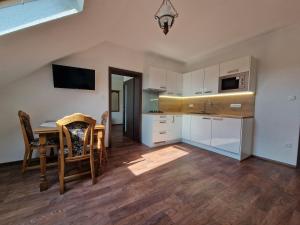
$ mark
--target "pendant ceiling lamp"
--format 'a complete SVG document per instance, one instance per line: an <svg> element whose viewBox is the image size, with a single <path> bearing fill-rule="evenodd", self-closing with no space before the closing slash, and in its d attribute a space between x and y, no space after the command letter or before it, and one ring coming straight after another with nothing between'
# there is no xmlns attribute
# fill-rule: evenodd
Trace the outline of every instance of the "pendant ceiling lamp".
<svg viewBox="0 0 300 225"><path fill-rule="evenodd" d="M170 0L163 0L163 1L160 7L156 13L155 16L155 18L158 22L161 29L163 29L164 34L167 35L167 34L174 23L176 17L178 17L178 13L174 7Z"/></svg>

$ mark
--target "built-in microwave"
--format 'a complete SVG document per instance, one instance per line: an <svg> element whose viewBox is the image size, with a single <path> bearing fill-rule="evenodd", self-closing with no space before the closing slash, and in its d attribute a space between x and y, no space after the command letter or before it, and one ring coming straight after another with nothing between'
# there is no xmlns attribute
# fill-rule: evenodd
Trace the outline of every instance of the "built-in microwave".
<svg viewBox="0 0 300 225"><path fill-rule="evenodd" d="M219 78L219 93L235 92L244 91L248 91L249 89L249 71L245 71L247 72L243 72L229 75L221 76Z"/></svg>

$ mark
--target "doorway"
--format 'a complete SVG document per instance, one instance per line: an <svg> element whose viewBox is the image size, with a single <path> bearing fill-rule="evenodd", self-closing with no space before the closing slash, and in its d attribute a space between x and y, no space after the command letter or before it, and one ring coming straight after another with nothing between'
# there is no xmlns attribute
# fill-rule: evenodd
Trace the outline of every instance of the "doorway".
<svg viewBox="0 0 300 225"><path fill-rule="evenodd" d="M126 70L110 67L109 70L109 147L119 147L131 145L136 143L140 143L141 139L141 115L142 101L142 74L140 73Z"/></svg>
<svg viewBox="0 0 300 225"><path fill-rule="evenodd" d="M296 166L299 170L300 166L300 128L299 130L299 134L298 147L297 162L297 166Z"/></svg>

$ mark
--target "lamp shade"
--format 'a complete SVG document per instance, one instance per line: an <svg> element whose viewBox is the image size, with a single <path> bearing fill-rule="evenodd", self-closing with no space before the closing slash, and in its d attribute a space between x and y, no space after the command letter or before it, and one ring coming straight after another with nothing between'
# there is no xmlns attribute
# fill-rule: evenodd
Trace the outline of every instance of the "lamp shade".
<svg viewBox="0 0 300 225"><path fill-rule="evenodd" d="M158 20L159 25L161 29L163 29L164 34L166 35L169 31L170 29L173 25L176 17L178 17L178 14L176 10L170 1L171 0L163 0L163 2L162 4L155 15L155 19Z"/></svg>

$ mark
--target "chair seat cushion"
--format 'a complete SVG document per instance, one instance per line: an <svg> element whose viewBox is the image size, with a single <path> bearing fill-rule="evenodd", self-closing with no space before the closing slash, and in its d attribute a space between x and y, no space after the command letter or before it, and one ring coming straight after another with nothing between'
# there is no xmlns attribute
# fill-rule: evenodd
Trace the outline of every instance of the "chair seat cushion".
<svg viewBox="0 0 300 225"><path fill-rule="evenodd" d="M47 145L58 145L59 143L59 139L56 137L50 137L52 138L47 138L46 146ZM37 147L40 146L39 138L35 138L30 144L33 146Z"/></svg>

